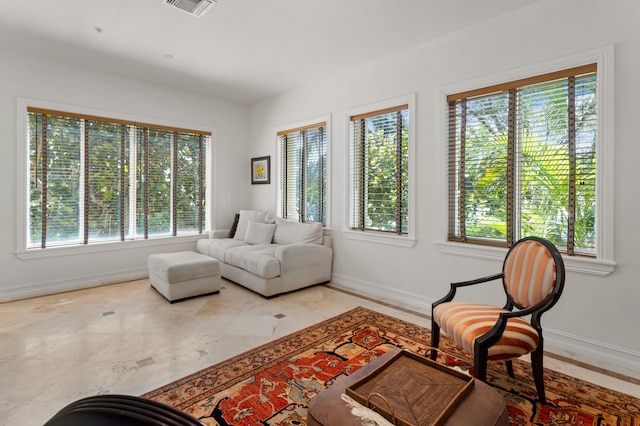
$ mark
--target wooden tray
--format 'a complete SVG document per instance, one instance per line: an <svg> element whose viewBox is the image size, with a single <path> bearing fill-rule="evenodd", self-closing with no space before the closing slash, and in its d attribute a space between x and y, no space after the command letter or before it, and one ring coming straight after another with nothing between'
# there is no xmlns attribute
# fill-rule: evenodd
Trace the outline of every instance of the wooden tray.
<svg viewBox="0 0 640 426"><path fill-rule="evenodd" d="M474 385L474 378L431 360L403 349L371 373L346 388L346 394L361 404L374 410L399 426L412 426L441 425L471 391ZM375 393L382 395L383 399L375 395L370 398Z"/></svg>

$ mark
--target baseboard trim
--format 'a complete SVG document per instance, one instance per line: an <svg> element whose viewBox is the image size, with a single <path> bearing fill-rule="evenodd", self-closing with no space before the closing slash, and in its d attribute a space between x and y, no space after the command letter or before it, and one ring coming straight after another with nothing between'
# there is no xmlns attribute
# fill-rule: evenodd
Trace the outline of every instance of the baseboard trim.
<svg viewBox="0 0 640 426"><path fill-rule="evenodd" d="M607 370L628 377L632 380L640 380L640 353L617 346L552 329L545 328L544 332L545 340L545 352L581 364ZM355 279L339 274L333 274L331 284L334 288L387 304L414 311L419 314L430 318L431 304L436 301L417 294L383 287L376 284Z"/></svg>
<svg viewBox="0 0 640 426"><path fill-rule="evenodd" d="M611 371L631 378L636 380L640 380L640 353L621 347L590 339L560 331L546 328L544 331L545 341L545 352L550 352L558 358L567 358L579 364L585 364L593 366L597 369L601 369L607 371Z"/></svg>
<svg viewBox="0 0 640 426"><path fill-rule="evenodd" d="M406 308L418 313L422 314L426 313L430 315L432 300L421 295L380 286L376 284L354 279L346 276L333 273L331 279L331 285L339 289L354 293L354 294L372 299L378 302L387 303L397 307Z"/></svg>
<svg viewBox="0 0 640 426"><path fill-rule="evenodd" d="M40 282L18 287L0 289L0 302L7 302L15 300L48 295L63 292L77 290L111 284L141 279L148 277L148 268L135 269L119 271L107 274L103 274L92 276L79 277L79 278Z"/></svg>

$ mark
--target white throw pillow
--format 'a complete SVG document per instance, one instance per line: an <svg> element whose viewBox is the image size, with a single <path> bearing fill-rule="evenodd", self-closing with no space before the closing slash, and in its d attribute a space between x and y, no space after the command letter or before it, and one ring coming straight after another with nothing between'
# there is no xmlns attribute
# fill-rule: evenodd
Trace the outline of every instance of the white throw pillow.
<svg viewBox="0 0 640 426"><path fill-rule="evenodd" d="M322 244L323 226L321 222L315 222L305 223L288 221L277 217L276 222L276 227L272 242L279 244Z"/></svg>
<svg viewBox="0 0 640 426"><path fill-rule="evenodd" d="M276 226L275 224L269 224L261 223L253 221L249 221L244 241L249 244L271 244Z"/></svg>
<svg viewBox="0 0 640 426"><path fill-rule="evenodd" d="M240 214L236 231L234 238L236 240L244 241L249 221L252 221L261 223L265 223L268 215L268 211L246 210L240 210Z"/></svg>

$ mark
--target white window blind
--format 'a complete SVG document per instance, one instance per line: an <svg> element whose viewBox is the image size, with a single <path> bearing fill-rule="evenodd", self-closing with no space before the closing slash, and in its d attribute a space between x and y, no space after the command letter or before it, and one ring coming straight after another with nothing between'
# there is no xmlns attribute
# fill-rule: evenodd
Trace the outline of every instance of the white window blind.
<svg viewBox="0 0 640 426"><path fill-rule="evenodd" d="M506 246L525 236L534 235L547 238L567 254L596 255L596 204L597 74L595 64L483 89L449 96L449 240Z"/></svg>
<svg viewBox="0 0 640 426"><path fill-rule="evenodd" d="M282 218L304 222L321 222L326 225L326 186L327 148L326 121L298 128L278 132L278 165L280 178L278 192L278 215Z"/></svg>
<svg viewBox="0 0 640 426"><path fill-rule="evenodd" d="M203 212L200 201L205 199L206 178L205 161L205 147L203 135L194 136L179 132L174 140L175 161L173 168L176 172L173 180L174 188L173 192L174 196L174 233L196 231L202 232L204 224Z"/></svg>
<svg viewBox="0 0 640 426"><path fill-rule="evenodd" d="M123 214L126 208L129 188L128 180L122 176L121 167L128 163L126 147L128 140L128 128L120 124L85 120L85 163L87 167L85 174L88 185L83 198L84 204L84 210L88 216L86 223L88 232L88 240L92 242L121 238L122 230L128 230L128 216Z"/></svg>
<svg viewBox="0 0 640 426"><path fill-rule="evenodd" d="M206 171L211 133L139 123L28 107L29 171L28 248L44 248L53 246L87 244L96 242L202 233L206 226Z"/></svg>
<svg viewBox="0 0 640 426"><path fill-rule="evenodd" d="M350 157L351 185L351 228L357 230L379 231L403 234L408 233L408 175L409 159L408 154L409 132L409 112L408 105L400 106L351 117L350 136L351 153Z"/></svg>

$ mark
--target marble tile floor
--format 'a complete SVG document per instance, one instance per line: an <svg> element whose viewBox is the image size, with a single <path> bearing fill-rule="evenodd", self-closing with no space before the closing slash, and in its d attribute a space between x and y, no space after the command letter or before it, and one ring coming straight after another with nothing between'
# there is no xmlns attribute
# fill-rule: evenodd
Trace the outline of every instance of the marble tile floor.
<svg viewBox="0 0 640 426"><path fill-rule="evenodd" d="M111 393L139 395L250 349L356 307L361 306L408 321L429 326L424 312L413 312L333 289L329 286L317 286L271 299L266 299L224 279L221 294L197 298L171 305L151 288L147 279L0 304L0 425L42 425L60 409L69 403L86 396ZM545 358L545 366L640 398L640 386L636 380L621 380L553 358Z"/></svg>

